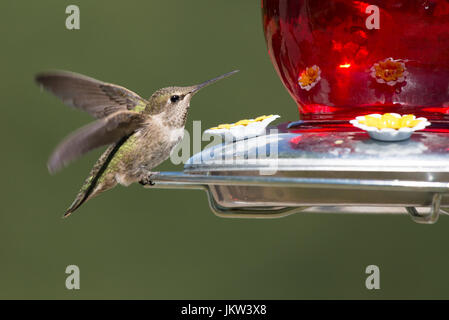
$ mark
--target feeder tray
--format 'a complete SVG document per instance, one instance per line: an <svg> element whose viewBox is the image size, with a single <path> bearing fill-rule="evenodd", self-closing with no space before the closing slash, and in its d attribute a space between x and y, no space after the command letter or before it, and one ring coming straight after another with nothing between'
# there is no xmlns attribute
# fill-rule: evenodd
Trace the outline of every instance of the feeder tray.
<svg viewBox="0 0 449 320"><path fill-rule="evenodd" d="M199 189L206 191L211 209L219 217L268 218L283 217L297 212L326 213L360 213L365 214L408 213L415 222L430 224L436 222L440 213L446 213L444 208L449 206L449 160L447 135L434 132L417 132L409 140L398 142L384 142L372 140L365 132L330 132L293 133L282 132L214 146L194 155L185 165L184 172L162 172L152 178L156 185L148 187L166 188Z"/></svg>

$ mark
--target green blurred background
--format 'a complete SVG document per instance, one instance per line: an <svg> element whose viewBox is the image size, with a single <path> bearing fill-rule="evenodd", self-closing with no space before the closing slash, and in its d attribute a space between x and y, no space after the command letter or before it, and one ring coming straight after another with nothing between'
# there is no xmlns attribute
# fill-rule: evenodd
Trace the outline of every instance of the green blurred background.
<svg viewBox="0 0 449 320"><path fill-rule="evenodd" d="M264 114L279 113L284 121L297 119L296 107L278 78L266 52L261 23L260 0L60 1L20 1L4 0L0 2L1 70L0 88L1 96L2 171L0 229L0 298L40 298L211 299L406 298L448 298L449 288L448 269L449 218L443 217L435 226L417 225L406 216L296 215L281 219L267 220L222 219L213 215L208 208L205 194L200 191L145 189L138 185L116 188L87 203L69 219L60 219L101 151L93 152L57 175L50 176L46 168L46 161L53 148L69 132L92 120L89 115L67 107L49 93L41 93L32 80L36 72L48 69L67 69L125 86L147 98L157 88L170 85L190 85L238 68L240 73L203 91L193 99L187 130L191 130L193 120L202 120L203 129L221 123ZM65 28L65 7L70 4L79 5L81 12L81 30L71 32ZM365 287L365 266L377 264L381 271L381 290L368 291ZM81 289L70 291L65 288L65 267L71 264L79 265L81 272ZM159 170L182 170L182 165L176 166L167 161Z"/></svg>

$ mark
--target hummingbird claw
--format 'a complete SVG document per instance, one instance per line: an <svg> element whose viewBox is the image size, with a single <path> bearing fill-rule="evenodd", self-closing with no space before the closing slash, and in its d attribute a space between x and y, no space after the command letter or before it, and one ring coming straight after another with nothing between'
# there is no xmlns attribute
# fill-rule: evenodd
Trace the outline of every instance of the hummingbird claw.
<svg viewBox="0 0 449 320"><path fill-rule="evenodd" d="M159 173L157 173L153 172L153 173L146 175L139 181L140 184L144 186L148 185L153 186L155 185L155 182L150 179Z"/></svg>
<svg viewBox="0 0 449 320"><path fill-rule="evenodd" d="M143 179L139 181L139 185L140 184L143 186L148 186L146 185L154 186L155 184L156 183L151 180L147 179Z"/></svg>

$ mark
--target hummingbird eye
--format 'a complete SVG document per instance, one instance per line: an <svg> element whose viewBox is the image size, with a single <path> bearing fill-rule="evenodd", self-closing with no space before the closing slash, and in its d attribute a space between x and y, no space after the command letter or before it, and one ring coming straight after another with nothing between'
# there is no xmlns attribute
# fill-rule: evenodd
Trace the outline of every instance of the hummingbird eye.
<svg viewBox="0 0 449 320"><path fill-rule="evenodd" d="M180 96L178 95L174 95L170 97L171 102L174 103L180 100Z"/></svg>

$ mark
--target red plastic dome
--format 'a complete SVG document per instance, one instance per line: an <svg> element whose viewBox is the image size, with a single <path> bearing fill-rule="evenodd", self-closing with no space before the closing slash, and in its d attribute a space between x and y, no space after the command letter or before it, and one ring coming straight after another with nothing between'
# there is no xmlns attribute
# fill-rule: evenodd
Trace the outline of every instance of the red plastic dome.
<svg viewBox="0 0 449 320"><path fill-rule="evenodd" d="M301 120L348 120L360 115L391 112L423 116L431 120L449 120L449 0L426 1L422 0L378 0L367 2L344 0L322 0L318 1L296 0L262 0L264 30L270 57L282 81L298 105Z"/></svg>

